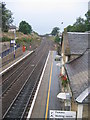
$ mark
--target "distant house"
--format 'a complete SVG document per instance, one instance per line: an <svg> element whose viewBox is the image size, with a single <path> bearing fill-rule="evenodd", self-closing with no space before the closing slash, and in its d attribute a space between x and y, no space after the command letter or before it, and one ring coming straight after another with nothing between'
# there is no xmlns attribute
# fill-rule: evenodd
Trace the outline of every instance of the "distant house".
<svg viewBox="0 0 90 120"><path fill-rule="evenodd" d="M62 59L62 63L61 74L66 74L69 82L69 89L68 89L71 94L72 94L71 105L70 107L72 111L76 111L77 113L77 118L88 118L88 106L90 99L89 101L90 93L90 86L88 78L88 69L89 61L88 54L90 54L90 47L88 43L90 37L90 33L86 32L84 33L72 32L68 32L67 34L66 30L63 34L62 50L61 53Z"/></svg>
<svg viewBox="0 0 90 120"><path fill-rule="evenodd" d="M9 32L15 32L16 30L16 26L15 25L11 25L10 27L9 25Z"/></svg>

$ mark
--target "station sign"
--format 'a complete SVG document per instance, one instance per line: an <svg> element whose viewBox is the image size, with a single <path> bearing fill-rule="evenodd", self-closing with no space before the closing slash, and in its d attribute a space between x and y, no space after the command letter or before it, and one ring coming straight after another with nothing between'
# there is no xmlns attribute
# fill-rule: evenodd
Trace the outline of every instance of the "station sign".
<svg viewBox="0 0 90 120"><path fill-rule="evenodd" d="M64 111L54 110L50 110L49 118L59 118L57 119L61 118L63 120L65 119L66 120L66 118L69 119L73 118L73 120L77 119L76 118L76 111Z"/></svg>
<svg viewBox="0 0 90 120"><path fill-rule="evenodd" d="M15 40L11 40L10 43L15 44Z"/></svg>

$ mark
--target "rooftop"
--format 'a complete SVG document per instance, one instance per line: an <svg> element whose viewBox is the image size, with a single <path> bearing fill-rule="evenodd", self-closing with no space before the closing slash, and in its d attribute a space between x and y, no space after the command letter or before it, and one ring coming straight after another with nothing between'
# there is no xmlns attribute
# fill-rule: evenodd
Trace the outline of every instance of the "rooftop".
<svg viewBox="0 0 90 120"><path fill-rule="evenodd" d="M65 53L68 54L76 54L80 55L81 54L89 47L90 47L88 44L89 44L90 33L88 32L81 33L79 32L69 32L66 34L64 34L64 38L65 44L64 42L65 49Z"/></svg>
<svg viewBox="0 0 90 120"><path fill-rule="evenodd" d="M90 54L90 50L88 48L87 51L81 55L81 56L74 60L70 62L69 62L66 64L65 65L66 70L70 81L70 85L73 93L73 95L75 99L80 98L82 97L80 96L83 92L85 93L88 91L84 92L85 91L90 85L88 81L89 77L88 79L88 71L89 67L88 66L88 62L90 61L90 57L88 57L88 54ZM83 98L85 97L83 97L82 100L85 100ZM85 98L87 96L86 94Z"/></svg>
<svg viewBox="0 0 90 120"><path fill-rule="evenodd" d="M9 29L16 29L16 26L15 25L11 25L10 27L9 25Z"/></svg>

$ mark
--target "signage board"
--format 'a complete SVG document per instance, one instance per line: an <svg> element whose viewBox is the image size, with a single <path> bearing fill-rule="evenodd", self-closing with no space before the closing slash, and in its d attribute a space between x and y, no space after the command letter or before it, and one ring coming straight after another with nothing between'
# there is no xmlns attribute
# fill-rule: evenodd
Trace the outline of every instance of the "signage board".
<svg viewBox="0 0 90 120"><path fill-rule="evenodd" d="M15 40L11 40L10 43L15 44Z"/></svg>
<svg viewBox="0 0 90 120"><path fill-rule="evenodd" d="M16 47L16 45L13 46Z"/></svg>
<svg viewBox="0 0 90 120"><path fill-rule="evenodd" d="M74 118L72 119L75 120L76 118L76 111L64 111L54 110L50 110L49 114L50 112L49 117L52 118L61 118L63 120L67 118L68 119Z"/></svg>

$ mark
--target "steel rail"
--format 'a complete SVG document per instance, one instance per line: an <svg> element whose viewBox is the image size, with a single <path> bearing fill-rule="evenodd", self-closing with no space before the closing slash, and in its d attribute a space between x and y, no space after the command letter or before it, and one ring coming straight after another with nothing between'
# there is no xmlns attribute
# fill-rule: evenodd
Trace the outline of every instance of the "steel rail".
<svg viewBox="0 0 90 120"><path fill-rule="evenodd" d="M40 74L39 74L31 92L31 95L30 95L21 117L21 120L24 118L25 118L24 116L25 116L25 114L27 110L28 104L29 104L29 106L31 106L32 101L33 100L32 97L34 97L34 94L35 94L39 82L40 75L42 74L42 69L43 69L43 66L41 67L41 69L40 69ZM30 103L30 104L29 103Z"/></svg>
<svg viewBox="0 0 90 120"><path fill-rule="evenodd" d="M6 86L4 92L2 88L2 95L3 97L5 93L9 90L10 90L10 88L18 79L23 73L23 72L31 66L31 62L29 62L29 60L28 60L23 63L27 63L24 65L27 65L25 68L22 64L19 68L19 71L21 67L24 67L24 68L20 73L19 72L17 68L16 74L18 71L19 75L18 73L18 76L14 79L13 79L9 85L7 84L9 83L5 83L8 85L7 88ZM10 83L10 77L13 77L12 76L12 73L11 75L11 76L9 76L7 79L8 82L8 79ZM35 56L34 55L31 59L31 60L32 61ZM33 63L35 61L34 59ZM15 73L15 72L13 73L14 75ZM3 89L3 84L2 87ZM29 64L28 65L28 63L29 63ZM6 82L6 81L5 80L5 82Z"/></svg>
<svg viewBox="0 0 90 120"><path fill-rule="evenodd" d="M38 62L32 71L28 78L25 82L20 90L15 98L11 104L8 109L3 116L3 118L4 118L12 106L16 100L20 93L23 89L25 85L34 71L36 68L41 59L43 55L42 55Z"/></svg>

